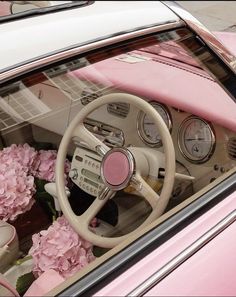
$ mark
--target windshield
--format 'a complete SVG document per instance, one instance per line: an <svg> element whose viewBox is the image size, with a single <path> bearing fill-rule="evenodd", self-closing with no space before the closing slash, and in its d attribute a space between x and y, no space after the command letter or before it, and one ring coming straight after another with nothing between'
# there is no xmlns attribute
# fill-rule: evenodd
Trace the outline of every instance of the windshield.
<svg viewBox="0 0 236 297"><path fill-rule="evenodd" d="M54 11L58 11L62 9L73 7L76 7L85 5L89 2L87 1L0 1L0 22L2 21L11 20L16 18L20 18L28 15L37 15L41 13L45 13Z"/></svg>
<svg viewBox="0 0 236 297"><path fill-rule="evenodd" d="M235 83L235 78L203 44L185 27L140 38L111 47L100 49L51 66L0 87L0 222L6 229L6 239L0 242L3 251L0 255L0 271L21 295L29 289L28 294L33 297L36 279L40 284L41 295L46 294L45 280L52 274L57 281L49 285L50 289L59 285L57 293L83 277L84 273L106 261L125 246L137 239L151 223L158 224L199 197L222 180L227 172L236 168L236 113L234 95L229 93ZM28 278L21 276L27 274Z"/></svg>

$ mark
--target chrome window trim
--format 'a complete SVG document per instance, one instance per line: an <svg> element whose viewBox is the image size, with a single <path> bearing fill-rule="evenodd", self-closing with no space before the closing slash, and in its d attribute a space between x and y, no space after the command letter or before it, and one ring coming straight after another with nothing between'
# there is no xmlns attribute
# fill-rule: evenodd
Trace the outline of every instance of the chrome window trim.
<svg viewBox="0 0 236 297"><path fill-rule="evenodd" d="M48 65L52 63L58 62L62 60L67 59L80 54L107 46L141 36L158 32L182 27L187 25L181 20L178 21L169 23L161 24L155 24L146 28L135 29L129 32L119 32L112 36L106 36L101 39L97 40L90 40L84 44L80 44L74 45L68 48L62 49L60 51L48 53L47 56L41 56L29 61L25 61L24 64L15 65L15 68L5 69L0 75L0 82L6 82L7 80L16 78L18 76Z"/></svg>
<svg viewBox="0 0 236 297"><path fill-rule="evenodd" d="M220 233L233 223L235 222L236 218L236 209L228 215L223 219L215 225L200 237L192 244L190 245L184 250L171 260L164 266L155 273L141 284L133 290L126 296L142 296L148 291L156 285L164 278L173 271L185 261L210 241L213 239Z"/></svg>
<svg viewBox="0 0 236 297"><path fill-rule="evenodd" d="M213 33L212 33L192 15L177 3L174 1L160 1L165 5L184 21L191 30L201 37L202 41L204 41L209 48L234 72L236 75L236 57L217 39Z"/></svg>

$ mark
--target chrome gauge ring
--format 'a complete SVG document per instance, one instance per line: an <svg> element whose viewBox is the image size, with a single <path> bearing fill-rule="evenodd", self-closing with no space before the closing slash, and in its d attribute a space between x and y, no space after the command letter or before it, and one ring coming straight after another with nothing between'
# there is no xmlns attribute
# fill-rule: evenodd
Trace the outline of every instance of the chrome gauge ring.
<svg viewBox="0 0 236 297"><path fill-rule="evenodd" d="M152 118L148 115L142 111L140 111L138 115L137 126L137 130L139 135L143 142L152 147L158 147L162 146L162 143L160 135L156 126ZM150 102L150 106L151 104L161 116L164 121L166 124L170 132L171 132L172 127L172 123L170 114L167 108L163 105L153 101L154 102Z"/></svg>
<svg viewBox="0 0 236 297"><path fill-rule="evenodd" d="M211 124L202 119L195 116L190 116L182 122L179 130L178 137L178 145L181 152L186 159L193 163L203 163L209 160L213 153L215 148L215 135Z"/></svg>

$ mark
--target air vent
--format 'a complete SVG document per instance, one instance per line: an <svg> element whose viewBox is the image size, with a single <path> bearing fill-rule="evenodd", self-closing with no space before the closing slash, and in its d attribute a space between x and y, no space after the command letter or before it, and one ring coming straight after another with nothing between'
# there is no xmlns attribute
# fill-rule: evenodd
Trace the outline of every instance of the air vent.
<svg viewBox="0 0 236 297"><path fill-rule="evenodd" d="M84 90L83 90L81 94L81 103L84 105L86 105L96 99L101 95L99 92L95 93L90 91Z"/></svg>
<svg viewBox="0 0 236 297"><path fill-rule="evenodd" d="M101 122L86 118L86 120L84 120L84 124L87 129L92 133L100 140L110 147L119 147L123 146L124 142L124 136L123 131L119 129Z"/></svg>
<svg viewBox="0 0 236 297"><path fill-rule="evenodd" d="M232 138L229 139L227 148L229 157L234 160L236 160L236 137Z"/></svg>
<svg viewBox="0 0 236 297"><path fill-rule="evenodd" d="M107 108L108 112L112 114L122 118L126 118L129 112L130 106L129 104L125 103L110 103Z"/></svg>

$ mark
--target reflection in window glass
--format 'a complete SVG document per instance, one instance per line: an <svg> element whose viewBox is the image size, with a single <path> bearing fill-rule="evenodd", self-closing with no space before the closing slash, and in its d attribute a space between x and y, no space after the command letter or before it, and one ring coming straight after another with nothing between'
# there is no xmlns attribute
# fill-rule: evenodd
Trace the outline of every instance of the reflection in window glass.
<svg viewBox="0 0 236 297"><path fill-rule="evenodd" d="M54 10L63 9L69 6L69 7L85 5L87 4L87 1L0 1L0 19L1 21L1 17L4 21L4 17L19 15L26 13L31 13L43 11L45 12Z"/></svg>

